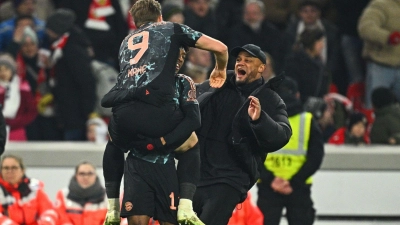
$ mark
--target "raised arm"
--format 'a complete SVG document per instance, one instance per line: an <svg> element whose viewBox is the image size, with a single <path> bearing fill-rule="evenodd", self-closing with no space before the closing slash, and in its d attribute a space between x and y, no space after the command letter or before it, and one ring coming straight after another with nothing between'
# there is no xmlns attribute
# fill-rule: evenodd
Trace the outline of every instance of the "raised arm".
<svg viewBox="0 0 400 225"><path fill-rule="evenodd" d="M216 88L221 88L224 83L226 79L226 73L228 58L228 50L227 46L218 40L217 40L206 35L202 35L197 41L195 45L196 48L200 48L201 49L210 51L214 54L216 62L215 67L210 76L210 83L211 87Z"/></svg>

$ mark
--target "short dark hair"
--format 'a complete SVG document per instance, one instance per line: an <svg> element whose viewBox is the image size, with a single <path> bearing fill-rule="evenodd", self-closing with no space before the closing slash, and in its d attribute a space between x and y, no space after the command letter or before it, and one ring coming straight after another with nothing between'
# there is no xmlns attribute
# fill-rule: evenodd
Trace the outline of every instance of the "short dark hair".
<svg viewBox="0 0 400 225"><path fill-rule="evenodd" d="M19 21L26 19L28 19L32 21L33 23L33 25L35 25L35 21L33 16L27 15L20 15L16 17L14 22L15 26L17 25Z"/></svg>
<svg viewBox="0 0 400 225"><path fill-rule="evenodd" d="M322 38L326 36L325 35L324 31L318 28L314 29L307 29L303 31L300 35L298 40L296 44L297 48L301 48L311 50L313 50L315 43Z"/></svg>
<svg viewBox="0 0 400 225"><path fill-rule="evenodd" d="M321 6L319 2L315 0L302 0L304 1L300 1L300 3L298 5L298 10L300 11L303 7L310 6L317 8L320 12L321 10Z"/></svg>
<svg viewBox="0 0 400 225"><path fill-rule="evenodd" d="M144 24L150 22L156 22L158 17L163 14L161 12L161 7L160 3L154 0L138 0L132 7L129 11L134 20L137 27L139 27Z"/></svg>

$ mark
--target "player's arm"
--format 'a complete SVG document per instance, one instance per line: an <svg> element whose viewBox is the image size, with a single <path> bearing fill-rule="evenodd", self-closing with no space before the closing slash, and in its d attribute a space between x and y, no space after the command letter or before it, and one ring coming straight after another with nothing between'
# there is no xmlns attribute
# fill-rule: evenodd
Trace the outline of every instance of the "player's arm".
<svg viewBox="0 0 400 225"><path fill-rule="evenodd" d="M196 98L196 90L195 85L193 81L190 77L183 75L178 75L181 83L183 85L183 89L181 93L180 102L180 107L184 115L183 120L179 123L176 128L162 138L165 140L165 145L170 146L179 146L185 142L189 138L193 132L201 126L200 111L198 102Z"/></svg>
<svg viewBox="0 0 400 225"><path fill-rule="evenodd" d="M226 73L228 58L228 50L227 46L220 41L210 37L206 35L202 35L197 41L195 45L195 47L213 52L215 57L216 62L215 67L210 76L210 83L211 87L217 88L221 87L224 83L226 79Z"/></svg>

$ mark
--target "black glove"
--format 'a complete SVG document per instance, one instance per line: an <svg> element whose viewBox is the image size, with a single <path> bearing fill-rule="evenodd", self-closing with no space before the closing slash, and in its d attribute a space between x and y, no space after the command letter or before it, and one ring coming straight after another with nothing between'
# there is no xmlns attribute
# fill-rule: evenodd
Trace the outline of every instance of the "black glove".
<svg viewBox="0 0 400 225"><path fill-rule="evenodd" d="M172 100L173 96L170 94L166 94L166 93L159 90L159 88L149 85L144 87L136 88L133 98L137 99L146 103L159 107L166 103L167 102Z"/></svg>
<svg viewBox="0 0 400 225"><path fill-rule="evenodd" d="M160 138L151 138L143 137L141 140L135 141L131 143L131 145L135 150L143 152L150 151L162 151L164 150L164 146L162 143Z"/></svg>

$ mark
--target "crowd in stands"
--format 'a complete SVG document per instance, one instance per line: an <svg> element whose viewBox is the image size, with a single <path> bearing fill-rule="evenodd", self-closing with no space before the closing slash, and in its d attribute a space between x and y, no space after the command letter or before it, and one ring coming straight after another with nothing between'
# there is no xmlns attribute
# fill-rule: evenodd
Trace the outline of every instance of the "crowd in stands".
<svg viewBox="0 0 400 225"><path fill-rule="evenodd" d="M384 116L396 121L399 115L398 102L400 90L400 24L396 22L400 13L400 4L395 0L385 1L379 0L208 0L160 0L163 7L162 13L164 20L185 24L225 43L229 49L249 43L259 45L268 55L268 66L264 73L265 80L282 73L293 78L298 84L301 100L307 110L311 110L319 121L326 142L337 144L344 143L362 143L399 144L399 132L394 124L380 118ZM104 124L108 122L112 111L100 107L99 100L114 84L119 70L118 53L120 43L129 32L137 28L127 10L135 0L79 0L1 0L0 5L0 104L10 133L9 140L14 141L37 140L68 140L73 141L94 140L98 136L98 142L106 140ZM188 53L186 61L180 72L190 76L197 84L207 79L214 62L211 53L192 48ZM364 121L363 114L366 119L362 133L353 138L352 127L354 120ZM232 69L236 59L231 56L227 69Z"/></svg>

